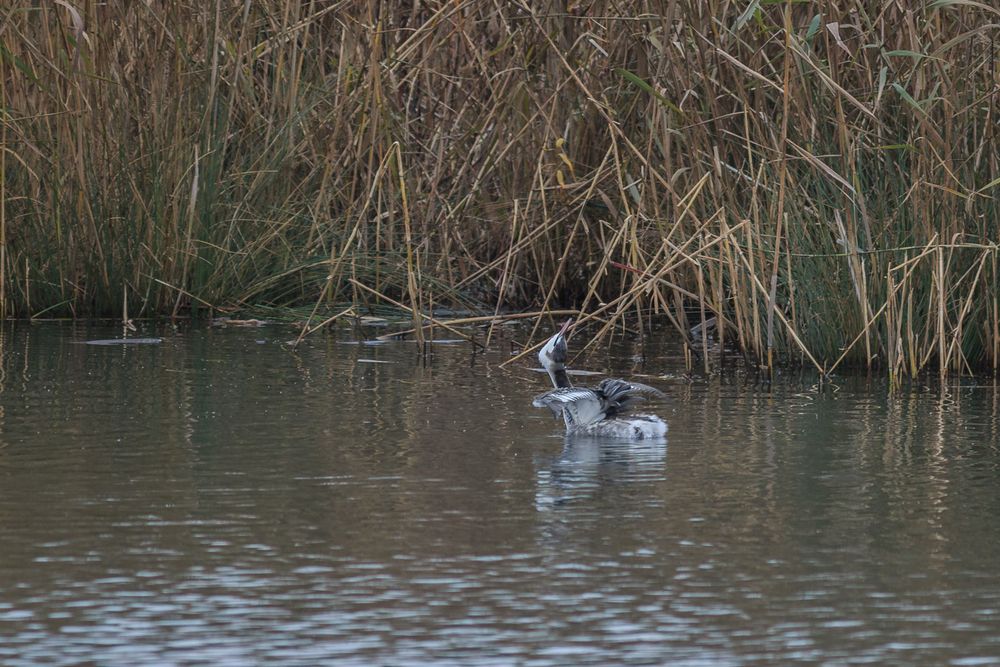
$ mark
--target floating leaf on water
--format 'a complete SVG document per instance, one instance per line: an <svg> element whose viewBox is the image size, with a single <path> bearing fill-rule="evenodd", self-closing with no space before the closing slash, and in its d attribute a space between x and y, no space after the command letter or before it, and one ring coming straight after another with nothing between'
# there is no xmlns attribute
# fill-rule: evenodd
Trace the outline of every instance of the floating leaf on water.
<svg viewBox="0 0 1000 667"><path fill-rule="evenodd" d="M380 360L370 359L357 359L356 361L359 363L383 364L391 364L396 362Z"/></svg>
<svg viewBox="0 0 1000 667"><path fill-rule="evenodd" d="M162 338L125 338L121 339L99 339L84 341L87 345L102 345L106 346L115 345L154 345L162 342Z"/></svg>
<svg viewBox="0 0 1000 667"><path fill-rule="evenodd" d="M229 326L238 327L260 327L266 325L268 322L257 319L234 319L226 317L220 317L212 320L211 325L216 326L225 327Z"/></svg>

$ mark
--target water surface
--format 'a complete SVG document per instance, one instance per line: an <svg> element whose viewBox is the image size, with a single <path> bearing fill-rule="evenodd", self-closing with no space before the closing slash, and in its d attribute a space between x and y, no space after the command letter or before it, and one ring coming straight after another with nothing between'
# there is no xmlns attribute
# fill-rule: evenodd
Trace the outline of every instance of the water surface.
<svg viewBox="0 0 1000 667"><path fill-rule="evenodd" d="M592 370L635 376L668 392L668 403L649 406L671 423L667 441L639 445L589 441L565 442L549 412L529 407L548 380L522 363L501 370L510 344L502 339L484 356L462 343L435 346L432 360L421 362L412 343L359 344L354 329L313 336L294 352L282 343L296 335L286 328L151 328L136 335L163 342L126 346L81 344L118 336L116 329L79 324L5 325L0 328L0 665L258 664L491 665L993 664L1000 661L1000 459L997 393L989 383L972 381L891 393L878 381L844 377L825 387L792 373L769 391L737 375L687 377L676 349L622 342L576 363Z"/></svg>

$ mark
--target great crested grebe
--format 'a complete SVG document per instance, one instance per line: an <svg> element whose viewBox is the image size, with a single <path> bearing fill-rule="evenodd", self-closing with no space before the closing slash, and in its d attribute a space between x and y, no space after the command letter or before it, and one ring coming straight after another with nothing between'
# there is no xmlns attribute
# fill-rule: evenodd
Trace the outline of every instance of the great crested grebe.
<svg viewBox="0 0 1000 667"><path fill-rule="evenodd" d="M594 388L573 387L566 370L567 350L566 333L573 320L567 320L558 332L549 339L538 354L539 360L549 375L555 388L533 399L534 407L547 407L557 416L563 417L568 435L581 435L621 439L640 440L665 436L667 424L657 416L640 414L624 417L618 416L631 406L643 400L642 393L662 398L666 395L656 388L647 385L616 379L605 379Z"/></svg>

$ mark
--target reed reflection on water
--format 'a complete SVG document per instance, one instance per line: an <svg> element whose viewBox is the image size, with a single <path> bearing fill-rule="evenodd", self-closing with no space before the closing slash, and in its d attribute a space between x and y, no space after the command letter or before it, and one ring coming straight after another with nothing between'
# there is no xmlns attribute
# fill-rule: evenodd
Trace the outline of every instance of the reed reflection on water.
<svg viewBox="0 0 1000 667"><path fill-rule="evenodd" d="M81 325L0 325L0 664L272 663L619 664L875 663L988 664L1000 660L1000 489L997 391L968 379L948 386L890 393L881 382L847 378L821 389L806 378L786 377L769 393L735 376L683 379L678 351L668 345L648 347L646 365L631 362L638 349L625 343L580 365L625 376L641 374L671 397L654 409L671 423L668 440L637 444L563 439L561 423L529 403L547 385L545 376L522 368L499 369L500 352L475 357L464 344L438 345L431 363L420 363L411 344L358 345L347 331L310 339L295 353L280 344L294 335L275 326L256 330L194 328L140 332L164 338L160 345L86 346L80 340L115 337L113 330Z"/></svg>

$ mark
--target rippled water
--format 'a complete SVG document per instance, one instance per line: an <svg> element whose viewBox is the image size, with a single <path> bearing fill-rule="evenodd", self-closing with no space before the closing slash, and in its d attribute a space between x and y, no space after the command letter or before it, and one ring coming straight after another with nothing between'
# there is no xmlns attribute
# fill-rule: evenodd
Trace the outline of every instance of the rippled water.
<svg viewBox="0 0 1000 667"><path fill-rule="evenodd" d="M579 362L590 369L644 377L671 396L655 409L670 422L669 442L638 445L590 441L564 442L549 412L529 407L547 379L522 364L500 369L510 344L501 340L486 356L474 356L468 344L438 345L431 363L420 363L412 343L357 344L349 330L309 339L295 353L280 344L295 333L282 327L143 331L163 338L161 345L88 346L82 340L115 337L115 329L68 325L4 325L0 332L0 665L266 664L642 665L843 664L994 664L1000 661L1000 447L997 391L970 380L943 388L914 388L892 395L881 382L842 378L822 388L798 376L782 377L771 393L738 377L686 378L675 350L653 349L645 365L631 360L639 349L626 344Z"/></svg>

